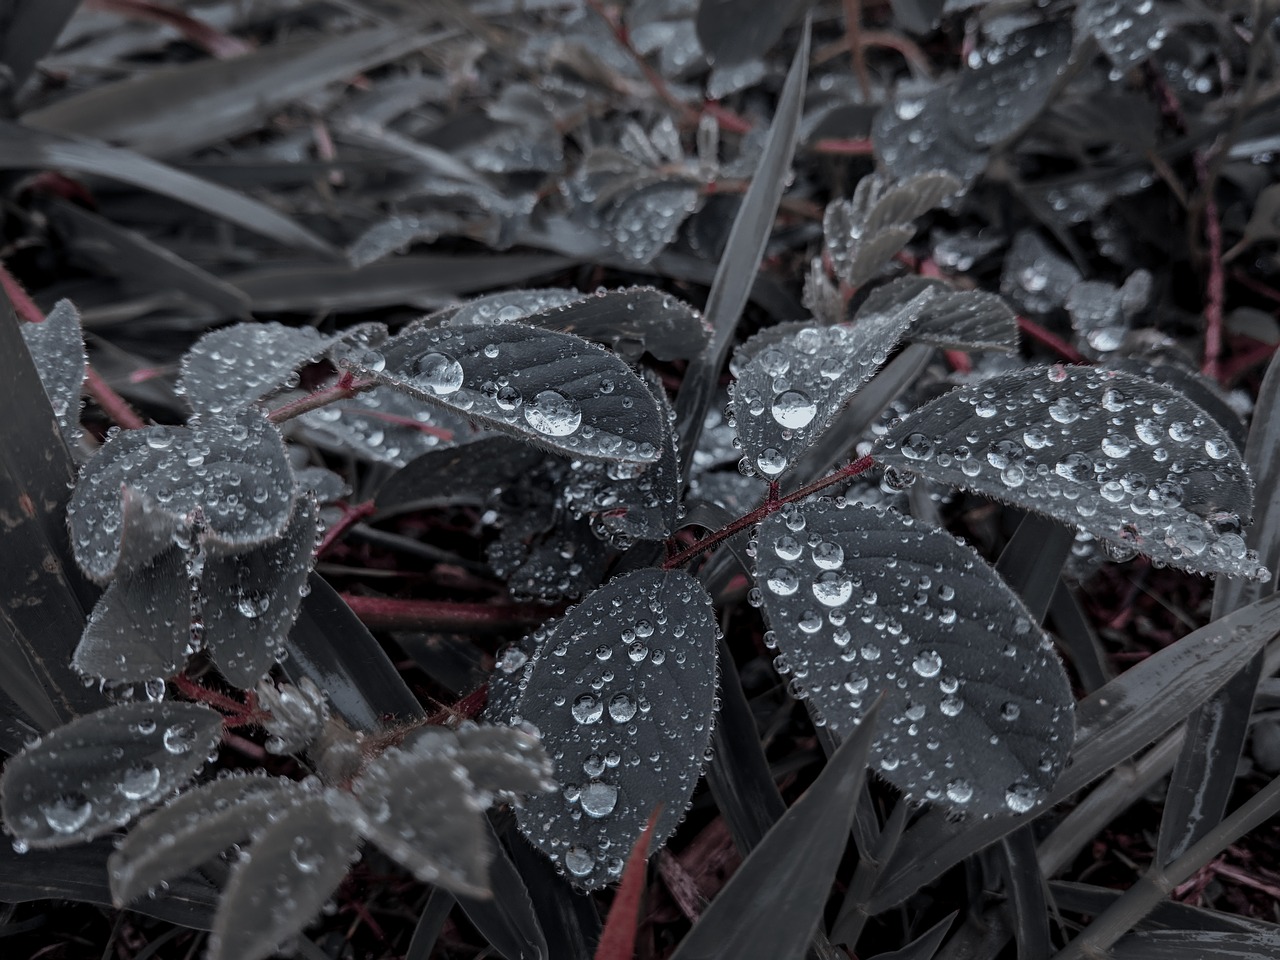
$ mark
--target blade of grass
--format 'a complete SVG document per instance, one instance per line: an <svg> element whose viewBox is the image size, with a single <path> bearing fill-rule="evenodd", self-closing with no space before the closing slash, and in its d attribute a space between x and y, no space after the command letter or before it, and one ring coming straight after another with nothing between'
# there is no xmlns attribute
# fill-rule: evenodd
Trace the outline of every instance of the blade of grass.
<svg viewBox="0 0 1280 960"><path fill-rule="evenodd" d="M806 18L801 40L784 84L759 165L735 219L708 297L704 317L712 328L712 339L701 355L691 362L677 399L680 450L695 451L716 386L767 243L786 184L786 176L794 156L806 82L811 36L811 21ZM686 456L683 467L686 484L694 457Z"/></svg>
<svg viewBox="0 0 1280 960"><path fill-rule="evenodd" d="M1235 779L1235 772L1247 734L1262 663L1260 656L1253 659L1220 692L1195 711L1188 720L1188 732L1167 793L1157 845L1157 863L1169 863L1222 819ZM1244 456L1259 493L1253 523L1246 532L1246 540L1272 572L1271 580L1264 583L1221 577L1216 582L1210 619L1217 619L1275 591L1280 583L1280 354L1273 355L1259 392Z"/></svg>
<svg viewBox="0 0 1280 960"><path fill-rule="evenodd" d="M707 960L729 956L742 960L797 960L805 954L813 938L852 824L855 805L848 800L859 790L866 774L867 756L875 734L879 700L855 732L838 749L812 786L779 820L724 887L674 953L671 960Z"/></svg>

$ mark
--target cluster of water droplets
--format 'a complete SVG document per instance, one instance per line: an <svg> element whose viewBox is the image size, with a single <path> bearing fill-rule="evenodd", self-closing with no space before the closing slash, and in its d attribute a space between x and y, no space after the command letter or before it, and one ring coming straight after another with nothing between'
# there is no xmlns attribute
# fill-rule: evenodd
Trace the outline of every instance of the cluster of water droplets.
<svg viewBox="0 0 1280 960"><path fill-rule="evenodd" d="M424 404L419 400L389 386L379 386L350 398L304 414L297 419L307 428L308 437L321 446L368 460L400 467L429 451L446 447L467 437L472 431L465 419L449 411ZM370 363L361 363L361 369L376 370Z"/></svg>
<svg viewBox="0 0 1280 960"><path fill-rule="evenodd" d="M1083 0L1077 5L1074 20L1077 31L1081 34L1092 34L1113 64L1111 79L1116 82L1123 78L1125 71L1147 59L1162 47L1168 31L1162 12L1153 0Z"/></svg>
<svg viewBox="0 0 1280 960"><path fill-rule="evenodd" d="M1109 543L1114 559L1144 553L1156 561L1200 572L1220 572L1256 578L1268 575L1240 532L1252 513L1252 484L1237 449L1221 426L1179 393L1142 378L1113 371L1056 366L1009 374L947 394L910 415L881 441L878 460L1053 516Z"/></svg>
<svg viewBox="0 0 1280 960"><path fill-rule="evenodd" d="M20 323L19 328L58 424L72 451L79 448L81 430L79 419L81 392L85 374L86 357L79 313L69 300L60 300L42 323Z"/></svg>
<svg viewBox="0 0 1280 960"><path fill-rule="evenodd" d="M661 802L666 809L657 829L657 842L665 838L680 820L705 760L716 702L714 691L716 626L706 591L685 574L645 570L614 580L537 635L537 651L525 670L515 718L536 725L555 764L560 795L534 798L520 811L521 830L580 885L593 888L618 879L626 855L653 808Z"/></svg>
<svg viewBox="0 0 1280 960"><path fill-rule="evenodd" d="M1057 776L1071 740L1071 693L1046 636L1035 626L1022 603L971 550L944 533L892 512L837 500L789 506L763 522L754 545L757 587L749 599L764 608L770 628L765 641L779 651L775 665L790 678L792 694L809 701L815 719L847 737L882 690L888 694L872 751L880 771L906 794L983 815L1023 811L1020 798L1039 795Z"/></svg>
<svg viewBox="0 0 1280 960"><path fill-rule="evenodd" d="M311 327L291 327L275 322L244 322L206 333L183 355L177 389L196 413L219 414L245 407L283 387L296 386L298 369L323 355L340 338L321 335Z"/></svg>

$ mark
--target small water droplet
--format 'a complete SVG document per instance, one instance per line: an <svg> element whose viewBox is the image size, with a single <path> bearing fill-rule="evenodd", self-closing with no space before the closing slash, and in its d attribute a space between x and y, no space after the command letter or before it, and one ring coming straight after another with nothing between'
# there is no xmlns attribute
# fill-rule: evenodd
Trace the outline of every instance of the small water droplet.
<svg viewBox="0 0 1280 960"><path fill-rule="evenodd" d="M580 406L576 401L566 397L553 390L544 390L537 394L532 402L524 406L524 418L534 430L547 436L562 437L573 434L579 427L582 421L582 414Z"/></svg>

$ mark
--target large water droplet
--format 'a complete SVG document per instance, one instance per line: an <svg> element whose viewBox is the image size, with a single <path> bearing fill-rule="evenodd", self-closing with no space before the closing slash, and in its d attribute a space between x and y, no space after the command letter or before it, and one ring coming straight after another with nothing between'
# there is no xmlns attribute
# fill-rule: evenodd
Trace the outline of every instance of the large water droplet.
<svg viewBox="0 0 1280 960"><path fill-rule="evenodd" d="M598 818L606 816L613 812L616 806L619 792L618 786L600 781L591 781L581 790L579 802L582 810L590 816Z"/></svg>
<svg viewBox="0 0 1280 960"><path fill-rule="evenodd" d="M912 666L915 673L922 677L929 678L939 675L942 665L941 656L935 651L926 651L917 656L913 662Z"/></svg>
<svg viewBox="0 0 1280 960"><path fill-rule="evenodd" d="M546 390L537 394L532 403L524 405L524 417L531 427L538 432L548 436L559 437L567 436L575 432L582 422L582 412L579 404L570 398L565 397L553 390Z"/></svg>
<svg viewBox="0 0 1280 960"><path fill-rule="evenodd" d="M624 723L633 719L637 712L637 704L627 693L619 693L610 700L608 707L609 715L615 722Z"/></svg>
<svg viewBox="0 0 1280 960"><path fill-rule="evenodd" d="M603 701L591 694L584 694L576 698L571 709L574 719L580 723L587 724L597 723L602 717L604 710Z"/></svg>
<svg viewBox="0 0 1280 960"><path fill-rule="evenodd" d="M1024 782L1016 782L1007 789L1005 797L1006 806L1013 812L1019 814L1026 813L1034 807L1038 794L1036 788Z"/></svg>
<svg viewBox="0 0 1280 960"><path fill-rule="evenodd" d="M92 812L92 803L82 794L77 792L65 794L41 805L40 809L49 827L56 832L65 835L73 834L82 828L88 821Z"/></svg>
<svg viewBox="0 0 1280 960"><path fill-rule="evenodd" d="M155 765L147 763L127 769L122 776L117 786L120 793L126 798L132 800L144 800L152 797L159 786L160 778L160 771Z"/></svg>
<svg viewBox="0 0 1280 960"><path fill-rule="evenodd" d="M816 405L810 397L802 392L794 390L788 390L776 395L772 405L772 415L777 423L787 429L799 429L808 425L813 419L816 413Z"/></svg>
<svg viewBox="0 0 1280 960"><path fill-rule="evenodd" d="M826 571L818 576L811 588L814 596L820 603L830 607L837 607L845 603L851 596L853 589L852 582L835 571Z"/></svg>
<svg viewBox="0 0 1280 960"><path fill-rule="evenodd" d="M430 352L419 358L414 364L415 374L414 383L431 391L435 396L445 396L455 393L462 386L464 375L462 365L453 358L444 353Z"/></svg>
<svg viewBox="0 0 1280 960"><path fill-rule="evenodd" d="M590 873L595 862L594 858L589 851L577 845L569 847L564 856L564 863L567 870L575 876L581 877Z"/></svg>

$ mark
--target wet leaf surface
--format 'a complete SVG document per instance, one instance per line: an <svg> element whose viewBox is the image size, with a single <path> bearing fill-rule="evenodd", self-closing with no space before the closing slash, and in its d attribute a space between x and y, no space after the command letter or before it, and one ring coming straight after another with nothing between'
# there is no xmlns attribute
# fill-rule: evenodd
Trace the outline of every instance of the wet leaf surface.
<svg viewBox="0 0 1280 960"><path fill-rule="evenodd" d="M213 710L197 704L139 702L108 707L64 725L6 762L0 781L0 802L7 831L33 849L79 844L124 825L142 811L158 803L187 782L204 763L222 735L221 719Z"/></svg>
<svg viewBox="0 0 1280 960"><path fill-rule="evenodd" d="M821 502L787 508L762 522L757 538L757 584L779 656L775 665L793 678L793 688L808 700L815 715L840 736L850 736L880 692L886 693L879 731L871 748L876 770L912 800L928 800L953 812L985 817L1025 813L1055 783L1072 741L1072 698L1067 679L1049 641L1019 598L975 553L948 534L888 510Z"/></svg>
<svg viewBox="0 0 1280 960"><path fill-rule="evenodd" d="M242 323L214 331L201 337L183 357L178 390L197 413L219 414L250 405L285 385L296 371L325 352L334 340L308 327L290 327L277 323Z"/></svg>
<svg viewBox="0 0 1280 960"><path fill-rule="evenodd" d="M517 813L522 833L579 886L591 890L620 879L624 854L639 835L651 811L661 803L664 809L654 833L654 844L663 843L682 818L699 775L710 738L713 716L716 626L705 590L685 573L644 570L616 578L551 625L536 633L537 649L526 670L515 717L536 726L555 765L561 792L530 799Z"/></svg>
<svg viewBox="0 0 1280 960"><path fill-rule="evenodd" d="M69 445L76 445L82 435L79 420L81 390L85 377L86 359L79 313L69 300L60 300L42 323L21 323L20 329L60 427Z"/></svg>

